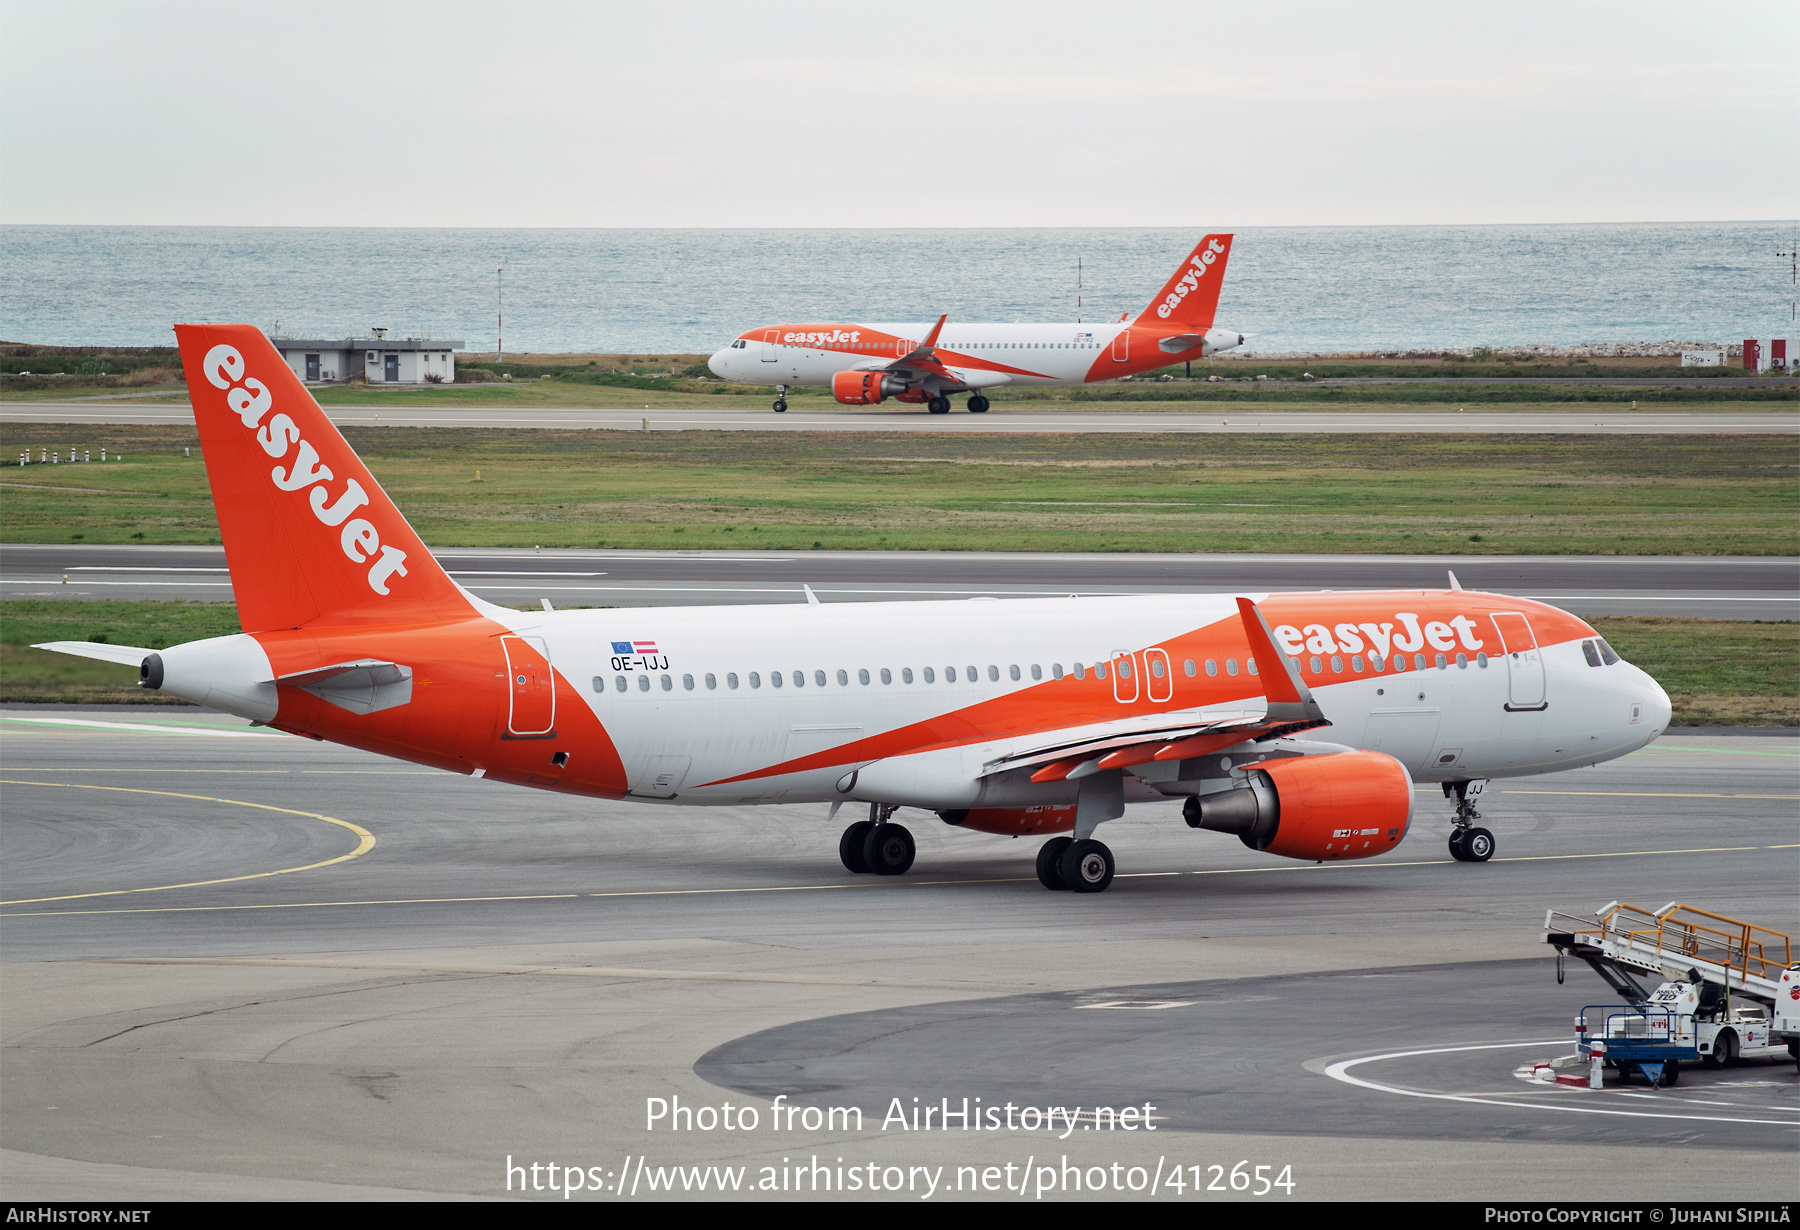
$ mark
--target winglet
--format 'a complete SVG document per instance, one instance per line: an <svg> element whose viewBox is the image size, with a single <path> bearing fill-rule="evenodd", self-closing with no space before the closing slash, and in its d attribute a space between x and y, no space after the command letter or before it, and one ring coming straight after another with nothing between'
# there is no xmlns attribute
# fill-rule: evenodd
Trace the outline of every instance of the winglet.
<svg viewBox="0 0 1800 1230"><path fill-rule="evenodd" d="M912 353L929 352L934 350L938 339L947 319L947 313L941 315L938 321L922 344Z"/></svg>
<svg viewBox="0 0 1800 1230"><path fill-rule="evenodd" d="M1280 670L1264 669L1260 674L1268 706L1268 718L1283 721L1325 721L1318 704L1301 678L1293 661L1275 642L1271 631L1257 606L1246 598L1237 598L1237 603L1248 640L1254 656L1259 662L1278 665Z"/></svg>
<svg viewBox="0 0 1800 1230"><path fill-rule="evenodd" d="M1449 588L1453 591L1461 592L1463 588L1460 583L1453 570L1447 570L1449 584Z"/></svg>

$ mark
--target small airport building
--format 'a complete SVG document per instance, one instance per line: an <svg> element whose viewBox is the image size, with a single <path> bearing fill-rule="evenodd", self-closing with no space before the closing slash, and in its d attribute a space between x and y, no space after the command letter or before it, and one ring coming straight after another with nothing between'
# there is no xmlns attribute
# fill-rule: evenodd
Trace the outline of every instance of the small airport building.
<svg viewBox="0 0 1800 1230"><path fill-rule="evenodd" d="M365 379L370 383L399 383L404 384L453 383L455 378L455 352L463 347L463 340L416 338L387 338L385 330L375 330L367 337L325 339L276 337L269 339L297 376L309 383Z"/></svg>

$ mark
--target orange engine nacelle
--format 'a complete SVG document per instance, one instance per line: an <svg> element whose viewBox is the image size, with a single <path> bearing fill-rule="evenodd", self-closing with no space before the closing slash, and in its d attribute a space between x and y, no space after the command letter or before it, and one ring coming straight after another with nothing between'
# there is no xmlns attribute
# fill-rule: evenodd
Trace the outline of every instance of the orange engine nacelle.
<svg viewBox="0 0 1800 1230"><path fill-rule="evenodd" d="M1366 858L1395 848L1405 836L1411 817L1413 790L1407 770L1395 759L1381 752L1362 751L1262 761L1250 770L1244 787L1191 798L1184 811L1190 826L1237 834L1248 847L1292 858L1314 860Z"/></svg>
<svg viewBox="0 0 1800 1230"><path fill-rule="evenodd" d="M1069 831L1074 827L1077 807L1073 804L1008 808L983 808L942 811L937 814L949 825L1006 836L1043 835Z"/></svg>
<svg viewBox="0 0 1800 1230"><path fill-rule="evenodd" d="M888 396L903 392L904 387L898 380L881 372L840 371L834 374L832 384L833 397L841 404L852 405L878 404Z"/></svg>

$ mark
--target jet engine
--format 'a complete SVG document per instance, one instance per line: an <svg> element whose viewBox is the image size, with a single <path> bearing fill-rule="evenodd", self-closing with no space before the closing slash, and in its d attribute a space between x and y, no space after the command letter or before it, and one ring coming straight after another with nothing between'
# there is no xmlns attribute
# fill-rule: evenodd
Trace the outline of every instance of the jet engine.
<svg viewBox="0 0 1800 1230"><path fill-rule="evenodd" d="M1395 848L1404 837L1411 819L1413 792L1408 772L1395 758L1380 752L1361 751L1331 755L1268 760L1251 767L1240 787L1190 798L1183 811L1189 826L1236 834L1246 846L1287 857L1320 861L1371 857Z"/></svg>
<svg viewBox="0 0 1800 1230"><path fill-rule="evenodd" d="M833 376L832 389L834 397L839 403L849 405L863 405L878 404L887 397L899 395L905 391L905 384L894 377L881 372L840 371Z"/></svg>

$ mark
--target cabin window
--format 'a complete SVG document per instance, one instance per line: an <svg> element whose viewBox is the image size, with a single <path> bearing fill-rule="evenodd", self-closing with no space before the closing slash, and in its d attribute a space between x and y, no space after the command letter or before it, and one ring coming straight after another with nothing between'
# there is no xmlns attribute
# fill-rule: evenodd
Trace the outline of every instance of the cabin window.
<svg viewBox="0 0 1800 1230"><path fill-rule="evenodd" d="M728 672L726 678L728 688L734 690L739 687L739 679L736 673L732 672Z"/></svg>
<svg viewBox="0 0 1800 1230"><path fill-rule="evenodd" d="M840 686L848 686L849 678L847 671L843 669L839 669L836 673L837 681Z"/></svg>
<svg viewBox="0 0 1800 1230"><path fill-rule="evenodd" d="M999 678L999 670L996 665L990 664L987 669L988 671L988 678L990 682L997 682ZM1018 670L1016 666L1012 668L1012 678L1018 679Z"/></svg>
<svg viewBox="0 0 1800 1230"><path fill-rule="evenodd" d="M1354 672L1361 673L1364 669L1363 659L1361 655L1354 655L1351 659L1351 665Z"/></svg>
<svg viewBox="0 0 1800 1230"><path fill-rule="evenodd" d="M927 667L922 671L923 681L928 684L935 682L935 676L933 668Z"/></svg>
<svg viewBox="0 0 1800 1230"><path fill-rule="evenodd" d="M1320 657L1316 655L1310 657L1311 672L1316 675L1322 673L1323 669L1323 665Z"/></svg>
<svg viewBox="0 0 1800 1230"><path fill-rule="evenodd" d="M870 674L866 667L858 670L858 677L859 683L866 686L870 683Z"/></svg>
<svg viewBox="0 0 1800 1230"><path fill-rule="evenodd" d="M1094 664L1093 671L1096 679L1105 679L1107 676L1107 666L1103 663L1098 662Z"/></svg>
<svg viewBox="0 0 1800 1230"><path fill-rule="evenodd" d="M1085 679L1085 666L1080 662L1075 662L1072 666L1072 673L1075 679L1080 680Z"/></svg>
<svg viewBox="0 0 1800 1230"><path fill-rule="evenodd" d="M625 692L628 686L628 682L626 676L622 675L617 675L615 681L615 687L617 692Z"/></svg>
<svg viewBox="0 0 1800 1230"><path fill-rule="evenodd" d="M1488 656L1483 652L1479 652L1476 659L1479 669L1486 669L1489 664Z"/></svg>
<svg viewBox="0 0 1800 1230"><path fill-rule="evenodd" d="M945 678L946 682L956 682L958 677L957 670L954 666L947 666L945 670Z"/></svg>
<svg viewBox="0 0 1800 1230"><path fill-rule="evenodd" d="M604 693L606 686L603 678L599 676L592 677L592 684L593 690L597 693Z"/></svg>
<svg viewBox="0 0 1800 1230"><path fill-rule="evenodd" d="M660 676L661 688L666 692L673 690L673 679L671 675L665 674Z"/></svg>
<svg viewBox="0 0 1800 1230"><path fill-rule="evenodd" d="M1246 667L1249 675L1254 676L1258 675L1258 667L1255 658L1246 658Z"/></svg>
<svg viewBox="0 0 1800 1230"><path fill-rule="evenodd" d="M914 676L911 668L902 668L901 675L903 683L910 684L914 682Z"/></svg>
<svg viewBox="0 0 1800 1230"><path fill-rule="evenodd" d="M1435 655L1435 662L1436 668L1442 670L1447 668L1447 662L1446 655L1440 652Z"/></svg>
<svg viewBox="0 0 1800 1230"><path fill-rule="evenodd" d="M1163 677L1165 673L1165 668L1162 659L1159 657L1150 659L1150 669L1151 673L1154 677L1159 679ZM1213 673L1210 668L1208 673ZM1209 668L1212 666L1209 661Z"/></svg>
<svg viewBox="0 0 1800 1230"><path fill-rule="evenodd" d="M1237 660L1233 658L1228 658L1225 663L1227 675L1234 677L1238 675L1239 671Z"/></svg>
<svg viewBox="0 0 1800 1230"><path fill-rule="evenodd" d="M682 678L683 686L684 690L692 691L695 687L695 677L691 674L684 674Z"/></svg>
<svg viewBox="0 0 1800 1230"><path fill-rule="evenodd" d="M649 675L640 675L638 678L638 684L640 692L648 692L651 686Z"/></svg>
<svg viewBox="0 0 1800 1230"><path fill-rule="evenodd" d="M1466 654L1460 652L1456 654L1455 661L1459 669L1466 669L1468 662Z"/></svg>
<svg viewBox="0 0 1800 1230"><path fill-rule="evenodd" d="M1343 673L1343 660L1341 656L1333 655L1330 660L1331 669L1333 673Z"/></svg>
<svg viewBox="0 0 1800 1230"><path fill-rule="evenodd" d="M1425 655L1421 653L1414 656L1414 665L1416 669L1425 669L1427 666L1427 660Z"/></svg>
<svg viewBox="0 0 1800 1230"><path fill-rule="evenodd" d="M784 686L784 679L781 671L772 671L769 678L772 686L778 688Z"/></svg>
<svg viewBox="0 0 1800 1230"><path fill-rule="evenodd" d="M1043 677L1043 673L1040 665L1034 663L1030 668L1031 678L1035 681L1040 681Z"/></svg>
<svg viewBox="0 0 1800 1230"><path fill-rule="evenodd" d="M881 682L885 685L890 685L892 682L892 676L889 668L881 668L879 675Z"/></svg>
<svg viewBox="0 0 1800 1230"><path fill-rule="evenodd" d="M1021 668L1016 664L1009 665L1009 678L1013 681L1019 681L1021 678Z"/></svg>
<svg viewBox="0 0 1800 1230"><path fill-rule="evenodd" d="M1382 672L1385 667L1385 660L1381 654L1372 654L1369 659L1371 665L1376 672Z"/></svg>
<svg viewBox="0 0 1800 1230"><path fill-rule="evenodd" d="M1183 667L1185 675L1190 678L1195 677L1197 673L1197 669L1195 661L1191 659L1184 660Z"/></svg>
<svg viewBox="0 0 1800 1230"><path fill-rule="evenodd" d="M1209 677L1214 677L1218 674L1218 669L1216 661L1212 659L1206 659L1204 664L1206 673Z"/></svg>
<svg viewBox="0 0 1800 1230"><path fill-rule="evenodd" d="M795 687L801 687L805 686L806 680L805 672L797 670L792 673L793 683ZM823 681L823 672L819 672L821 685Z"/></svg>
<svg viewBox="0 0 1800 1230"><path fill-rule="evenodd" d="M711 673L707 673L704 678L707 690L716 690L717 686L717 676Z"/></svg>
<svg viewBox="0 0 1800 1230"><path fill-rule="evenodd" d="M1064 670L1061 663L1053 663L1051 668L1053 680L1061 680L1064 676Z"/></svg>

